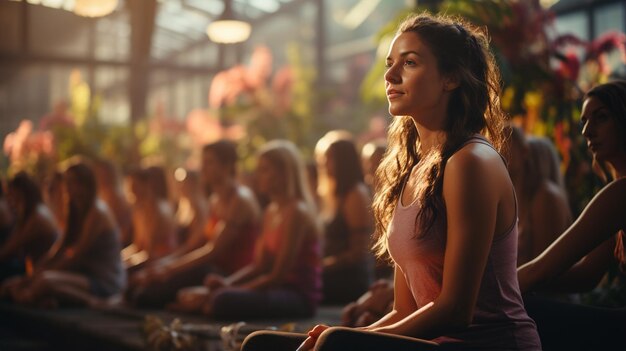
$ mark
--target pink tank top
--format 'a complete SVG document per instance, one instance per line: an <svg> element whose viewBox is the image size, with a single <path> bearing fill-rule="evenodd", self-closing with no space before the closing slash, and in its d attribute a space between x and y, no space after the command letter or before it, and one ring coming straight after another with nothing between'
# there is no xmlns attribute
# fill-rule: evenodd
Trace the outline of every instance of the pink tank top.
<svg viewBox="0 0 626 351"><path fill-rule="evenodd" d="M541 346L534 321L528 316L524 308L518 284L516 267L517 255L517 219L503 235L496 236L492 243L477 300L472 321L467 329L448 335L439 337L433 340L452 349L473 350L540 350ZM389 227L387 237L390 256L402 272L418 308L436 299L441 292L444 257L447 234L447 222L445 210L441 211L431 228L425 233L421 231L416 220L420 207L418 200L407 206L402 205L400 196ZM483 138L472 138L460 147L470 143L477 142L489 145Z"/></svg>

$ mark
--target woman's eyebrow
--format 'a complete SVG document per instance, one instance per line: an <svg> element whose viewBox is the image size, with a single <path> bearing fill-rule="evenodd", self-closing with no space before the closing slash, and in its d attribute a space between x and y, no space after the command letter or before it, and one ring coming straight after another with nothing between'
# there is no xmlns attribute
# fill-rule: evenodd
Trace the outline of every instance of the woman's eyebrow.
<svg viewBox="0 0 626 351"><path fill-rule="evenodd" d="M421 58L422 56L419 52L411 50L407 51L405 51L400 53L399 55L400 57L404 57L410 54L413 54ZM389 55L386 59L386 60L390 60L392 59Z"/></svg>

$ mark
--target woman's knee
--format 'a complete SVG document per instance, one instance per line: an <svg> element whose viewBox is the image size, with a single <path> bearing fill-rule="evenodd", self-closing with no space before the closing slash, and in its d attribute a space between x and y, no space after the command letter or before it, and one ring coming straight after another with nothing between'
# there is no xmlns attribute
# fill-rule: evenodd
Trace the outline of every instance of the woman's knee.
<svg viewBox="0 0 626 351"><path fill-rule="evenodd" d="M342 327L331 327L322 332L319 337L316 343L315 351L341 350L345 349L346 345L352 344L348 341L355 335L355 330L350 328Z"/></svg>
<svg viewBox="0 0 626 351"><path fill-rule="evenodd" d="M305 334L288 333L268 331L263 330L254 332L248 335L244 340L241 347L241 351L274 351L287 350L292 351L297 349L301 343L305 340L306 336Z"/></svg>

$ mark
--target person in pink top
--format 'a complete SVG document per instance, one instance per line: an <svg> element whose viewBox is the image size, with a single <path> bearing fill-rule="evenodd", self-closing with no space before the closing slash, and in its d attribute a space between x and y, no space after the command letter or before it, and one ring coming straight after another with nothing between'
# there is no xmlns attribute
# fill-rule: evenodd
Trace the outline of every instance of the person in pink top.
<svg viewBox="0 0 626 351"><path fill-rule="evenodd" d="M377 228L376 251L381 255L389 255L395 264L393 310L369 326L358 328L315 326L305 337L288 339L261 332L249 336L242 350L266 350L295 349L296 340L302 342L297 350L432 350L540 350L541 346L535 324L524 309L516 275L517 229L517 210L514 189L505 164L497 151L503 143L504 115L499 106L500 81L493 57L489 52L487 35L483 30L449 17L422 14L409 16L400 26L387 55L385 79L390 114L394 116L389 131L388 150L377 172L379 188L373 205Z"/></svg>
<svg viewBox="0 0 626 351"><path fill-rule="evenodd" d="M262 232L256 243L256 250L253 262L226 277L214 274L207 276L204 283L207 290L203 312L213 318L224 320L251 318L294 318L311 317L315 312L321 296L320 226L316 218L315 206L307 184L304 164L294 144L285 140L275 140L266 144L259 152L256 174L257 187L259 192L271 199L263 214Z"/></svg>

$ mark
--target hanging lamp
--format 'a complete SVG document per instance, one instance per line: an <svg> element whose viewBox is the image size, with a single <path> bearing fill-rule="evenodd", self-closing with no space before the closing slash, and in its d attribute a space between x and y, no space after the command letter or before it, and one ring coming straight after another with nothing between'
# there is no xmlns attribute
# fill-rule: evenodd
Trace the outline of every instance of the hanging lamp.
<svg viewBox="0 0 626 351"><path fill-rule="evenodd" d="M222 14L219 18L208 25L206 31L209 39L217 43L226 44L230 44L242 42L249 38L251 31L251 25L245 21L241 21L236 19L232 10L232 0L224 0L224 10Z"/></svg>
<svg viewBox="0 0 626 351"><path fill-rule="evenodd" d="M85 17L101 17L107 15L111 13L116 9L118 4L118 0L75 0L74 13L77 15Z"/></svg>

